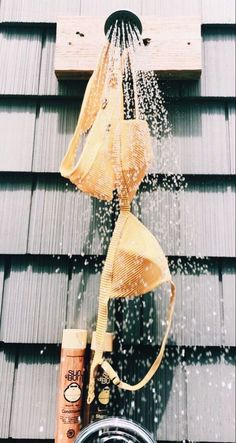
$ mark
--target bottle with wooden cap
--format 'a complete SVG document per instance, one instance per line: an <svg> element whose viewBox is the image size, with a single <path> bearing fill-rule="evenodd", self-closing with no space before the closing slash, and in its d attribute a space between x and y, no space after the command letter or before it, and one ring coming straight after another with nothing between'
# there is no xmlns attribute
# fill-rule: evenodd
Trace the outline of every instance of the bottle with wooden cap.
<svg viewBox="0 0 236 443"><path fill-rule="evenodd" d="M78 329L65 329L63 332L59 380L57 413L56 420L56 424L55 443L73 443L81 427L81 419L82 397L84 374L85 354L87 342L87 331Z"/></svg>
<svg viewBox="0 0 236 443"><path fill-rule="evenodd" d="M95 394L95 398L91 405L85 402L84 406L83 423L83 427L87 425L92 422L102 419L107 418L108 414L108 410L110 398L111 380L103 369L100 366L97 371L96 379ZM113 334L107 332L105 335L105 340L104 347L106 359L110 360L113 347ZM91 349L90 360L90 366L93 359L94 354L96 347L96 332L94 331L92 335ZM88 373L90 372L88 369Z"/></svg>

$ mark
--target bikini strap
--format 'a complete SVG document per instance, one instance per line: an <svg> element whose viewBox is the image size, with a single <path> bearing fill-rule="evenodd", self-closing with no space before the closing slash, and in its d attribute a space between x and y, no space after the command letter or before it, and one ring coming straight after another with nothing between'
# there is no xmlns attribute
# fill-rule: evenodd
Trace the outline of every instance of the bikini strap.
<svg viewBox="0 0 236 443"><path fill-rule="evenodd" d="M108 362L104 360L101 365L103 369L108 375L112 382L120 388L125 390L134 391L138 390L145 386L152 378L159 367L161 363L164 353L166 343L167 339L170 329L173 316L175 299L176 293L176 289L174 284L171 280L171 292L167 316L167 325L166 329L161 346L160 350L153 364L143 379L138 383L134 385L131 385L122 381L116 372Z"/></svg>
<svg viewBox="0 0 236 443"><path fill-rule="evenodd" d="M113 272L113 268L119 243L122 233L124 227L129 215L130 209L128 206L127 208L121 211L117 220L115 227L108 250L107 256L102 273L101 280L99 298L99 303L96 328L96 347L93 360L91 365L90 374L87 403L89 404L93 401L95 394L95 373L97 366L102 364L103 358L105 335L107 329L108 317L108 305L109 297L112 291L111 286Z"/></svg>
<svg viewBox="0 0 236 443"><path fill-rule="evenodd" d="M85 92L80 113L76 129L83 133L87 132L93 124L97 114L101 106L101 103L104 93L105 86L107 78L107 73L109 68L110 60L110 48L111 46L109 42L106 42L103 47L102 51L101 51L97 65L88 82Z"/></svg>
<svg viewBox="0 0 236 443"><path fill-rule="evenodd" d="M105 82L107 77L107 73L109 58L110 43L108 41L104 46L100 56L98 65L89 80L86 88L78 120L73 136L69 144L68 149L60 165L60 172L62 176L69 177L73 168L79 144L82 134L86 133L90 129L94 122L97 114L100 108ZM98 89L98 85L101 87Z"/></svg>

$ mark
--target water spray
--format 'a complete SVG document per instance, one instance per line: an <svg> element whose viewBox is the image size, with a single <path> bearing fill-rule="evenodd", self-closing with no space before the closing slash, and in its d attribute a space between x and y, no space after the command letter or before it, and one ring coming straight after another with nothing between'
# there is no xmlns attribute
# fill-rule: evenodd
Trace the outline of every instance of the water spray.
<svg viewBox="0 0 236 443"><path fill-rule="evenodd" d="M96 332L96 344L90 370L87 401L90 406L96 397L96 381L101 368L102 382L107 378L120 389L131 391L139 390L149 382L161 364L174 312L175 288L164 252L157 240L141 221L131 211L131 205L142 181L148 172L153 155L151 133L161 137L166 120L163 102L159 96L158 84L154 74L150 75L144 72L137 76L136 53L143 44L141 39L142 25L138 17L129 11L118 11L110 15L105 24L104 31L108 40L104 45L98 65L88 83L75 132L59 171L82 191L101 200L111 201L115 190L119 201L119 213L111 239L101 277ZM164 283L168 283L169 291L169 300L163 337L159 352L145 376L134 384L130 384L121 379L105 355L105 338L108 322L108 305L109 299L137 296L142 296ZM138 427L139 431L129 435L127 426L122 428L123 422L115 422L115 433L118 432L120 441L148 442L145 431ZM117 434L113 436L114 420L105 424L111 427L106 439L105 429L99 420L98 429L99 442L117 441ZM158 118L158 125L150 124L147 118L149 107L152 111L153 121ZM84 134L88 134L80 155L77 160L77 152ZM91 441L82 439L82 432L77 442ZM84 434L95 428L90 425ZM95 419L101 411L101 407L95 414ZM122 427L117 431L117 423ZM156 107L156 98L159 103ZM145 437L142 441L143 432ZM152 89L146 86L151 85Z"/></svg>
<svg viewBox="0 0 236 443"><path fill-rule="evenodd" d="M118 40L118 44L121 48L125 42L125 47L130 46L130 42L129 35L135 34L138 38L142 33L142 24L140 20L133 12L126 10L119 10L111 14L107 19L104 26L104 32L110 42L114 33L118 34L119 33L120 37ZM122 33L118 31L123 31Z"/></svg>

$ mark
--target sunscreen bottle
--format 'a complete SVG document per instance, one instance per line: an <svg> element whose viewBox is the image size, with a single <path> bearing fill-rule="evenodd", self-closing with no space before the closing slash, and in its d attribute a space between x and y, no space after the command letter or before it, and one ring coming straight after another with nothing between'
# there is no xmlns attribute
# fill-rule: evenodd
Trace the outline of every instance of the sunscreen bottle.
<svg viewBox="0 0 236 443"><path fill-rule="evenodd" d="M55 443L73 443L81 427L81 419L82 397L84 374L84 364L87 339L87 331L78 329L64 329L63 334L61 352L61 358L59 380L56 424Z"/></svg>
<svg viewBox="0 0 236 443"><path fill-rule="evenodd" d="M108 414L108 410L110 398L110 393L112 385L111 381L109 377L103 369L99 367L96 374L95 394L95 398L91 404L87 404L87 401L85 401L84 406L83 423L83 427L90 423L98 420L107 418ZM113 334L108 332L105 334L105 338L104 347L105 357L108 361L113 349ZM91 347L90 362L90 368L94 356L94 352L96 348L96 332L93 332L92 337Z"/></svg>

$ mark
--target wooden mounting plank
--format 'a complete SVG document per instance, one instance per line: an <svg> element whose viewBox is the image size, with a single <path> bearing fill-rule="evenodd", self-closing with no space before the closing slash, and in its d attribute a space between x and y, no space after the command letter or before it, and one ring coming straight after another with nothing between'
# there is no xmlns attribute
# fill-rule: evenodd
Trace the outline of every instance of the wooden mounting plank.
<svg viewBox="0 0 236 443"><path fill-rule="evenodd" d="M200 77L202 63L201 56L201 24L200 17L170 17L144 16L141 19L143 27L142 39L146 38L150 39L150 43L142 48L138 56L138 65L143 70L154 70L161 78L180 79L196 79ZM96 65L98 57L105 40L104 29L105 17L80 16L76 17L60 17L57 22L56 50L55 51L55 73L58 79L87 79L92 73Z"/></svg>

